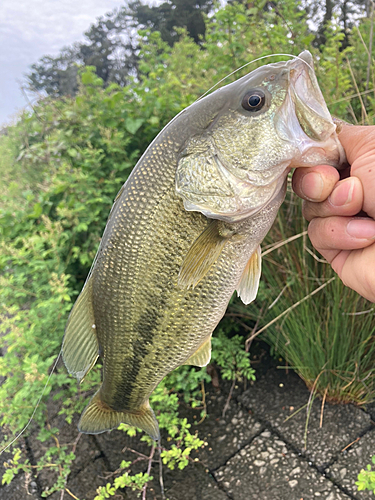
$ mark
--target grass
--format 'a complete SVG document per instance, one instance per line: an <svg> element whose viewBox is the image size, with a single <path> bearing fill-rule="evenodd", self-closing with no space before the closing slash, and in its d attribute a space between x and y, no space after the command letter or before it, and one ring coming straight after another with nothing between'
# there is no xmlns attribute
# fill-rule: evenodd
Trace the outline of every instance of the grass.
<svg viewBox="0 0 375 500"><path fill-rule="evenodd" d="M313 393L319 394L330 402L355 403L361 406L375 399L375 373L373 369L375 360L374 305L343 285L330 266L313 248L306 233L307 223L302 219L300 203L296 196L288 189L287 200L280 212L273 228L264 243L262 283L256 301L246 308L236 300L229 311L254 320L259 324L251 337L261 334L263 339L271 345L275 354L280 355L286 360L286 366L295 370ZM297 229L299 236L294 238Z"/></svg>

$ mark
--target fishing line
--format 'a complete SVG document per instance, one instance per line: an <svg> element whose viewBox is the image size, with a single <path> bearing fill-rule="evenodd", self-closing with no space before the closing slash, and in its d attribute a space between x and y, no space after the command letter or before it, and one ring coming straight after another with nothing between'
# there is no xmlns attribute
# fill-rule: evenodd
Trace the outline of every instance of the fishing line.
<svg viewBox="0 0 375 500"><path fill-rule="evenodd" d="M195 102L197 102L203 98L212 90L225 80L237 72L241 70L251 64L269 57L284 56L291 57L303 61L313 72L313 68L303 59L301 57L290 54L284 53L274 53L276 54L265 55L248 62L230 73L205 92L203 95L198 98Z"/></svg>
<svg viewBox="0 0 375 500"><path fill-rule="evenodd" d="M162 499L163 500L165 500L164 484L163 477L163 464L161 454L162 450L161 443L161 438L158 442L159 463L159 482L161 491Z"/></svg>
<svg viewBox="0 0 375 500"><path fill-rule="evenodd" d="M194 104L202 99L212 90L229 77L249 65L260 60L265 59L270 57L283 56L291 57L300 60L306 64L312 71L314 70L306 61L298 56L293 55L291 54L277 53L260 57L251 61L250 61L232 72L218 82L212 87L208 90L188 107L183 109L176 115L170 121L156 136L152 142L149 145L139 160L140 161L146 156L148 152L153 146L156 142L161 134L168 128L184 113ZM130 174L128 178L129 179L133 176L134 169Z"/></svg>
<svg viewBox="0 0 375 500"><path fill-rule="evenodd" d="M44 396L47 387L54 372L58 362L60 359L62 351L60 350L59 354L53 365L52 370L48 378L44 387L41 395L38 400L33 412L27 424L26 425L20 432L7 446L0 450L0 455L4 452L24 433L31 423L38 408L43 396Z"/></svg>

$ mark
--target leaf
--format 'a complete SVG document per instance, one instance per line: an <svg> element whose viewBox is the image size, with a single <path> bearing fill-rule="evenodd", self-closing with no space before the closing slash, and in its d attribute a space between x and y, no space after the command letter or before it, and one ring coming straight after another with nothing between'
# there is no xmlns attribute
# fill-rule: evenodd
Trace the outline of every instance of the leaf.
<svg viewBox="0 0 375 500"><path fill-rule="evenodd" d="M125 119L125 127L128 132L134 135L138 130L141 126L143 124L144 120L140 118L138 118L134 119L129 117Z"/></svg>
<svg viewBox="0 0 375 500"><path fill-rule="evenodd" d="M31 217L36 218L36 219L39 218L43 211L42 207L40 203L35 203L33 207L33 214L32 212Z"/></svg>
<svg viewBox="0 0 375 500"><path fill-rule="evenodd" d="M73 158L77 156L78 154L77 150L73 148L69 148L67 151L67 152L69 155L69 156L73 157Z"/></svg>
<svg viewBox="0 0 375 500"><path fill-rule="evenodd" d="M148 121L151 125L155 126L159 125L160 121L160 120L158 116L151 116Z"/></svg>
<svg viewBox="0 0 375 500"><path fill-rule="evenodd" d="M85 71L81 76L81 80L84 85L89 85L94 83L95 78L94 74L90 71Z"/></svg>
<svg viewBox="0 0 375 500"><path fill-rule="evenodd" d="M112 108L114 108L122 101L123 97L123 93L119 91L111 95L110 100L110 104Z"/></svg>

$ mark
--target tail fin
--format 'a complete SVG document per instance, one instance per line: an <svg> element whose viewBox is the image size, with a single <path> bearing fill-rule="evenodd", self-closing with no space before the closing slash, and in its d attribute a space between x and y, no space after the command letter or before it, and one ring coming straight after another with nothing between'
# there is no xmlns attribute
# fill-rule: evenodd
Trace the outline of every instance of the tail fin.
<svg viewBox="0 0 375 500"><path fill-rule="evenodd" d="M143 405L139 409L136 413L124 412L118 412L112 409L100 399L100 390L93 397L88 405L85 409L78 424L78 428L80 432L90 434L98 434L116 428L122 423L137 427L149 434L152 439L157 440L161 439L157 420L153 411L150 406L148 401Z"/></svg>

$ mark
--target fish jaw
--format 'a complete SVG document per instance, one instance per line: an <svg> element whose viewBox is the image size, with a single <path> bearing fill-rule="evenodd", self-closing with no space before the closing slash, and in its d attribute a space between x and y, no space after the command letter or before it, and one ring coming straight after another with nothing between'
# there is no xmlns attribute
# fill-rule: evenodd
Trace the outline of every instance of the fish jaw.
<svg viewBox="0 0 375 500"><path fill-rule="evenodd" d="M325 164L340 168L345 164L346 159L345 152L337 136L337 127L330 114L321 91L314 71L312 54L308 51L304 51L297 58L290 62L289 81L288 91L284 102L275 117L275 129L281 139L293 143L296 149L295 155L290 164L291 168L308 167L319 164Z"/></svg>

